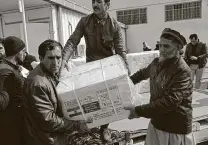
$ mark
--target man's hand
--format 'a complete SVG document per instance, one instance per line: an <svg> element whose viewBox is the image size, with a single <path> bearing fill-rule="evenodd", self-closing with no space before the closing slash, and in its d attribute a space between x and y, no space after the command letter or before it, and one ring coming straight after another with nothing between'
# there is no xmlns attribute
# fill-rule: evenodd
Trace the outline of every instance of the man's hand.
<svg viewBox="0 0 208 145"><path fill-rule="evenodd" d="M193 56L190 56L190 59L193 60L197 60L197 57Z"/></svg>
<svg viewBox="0 0 208 145"><path fill-rule="evenodd" d="M67 61L66 60L62 60L61 70L63 70L66 66L66 68L69 72L69 67Z"/></svg>
<svg viewBox="0 0 208 145"><path fill-rule="evenodd" d="M85 132L88 131L89 133L90 130L87 126L88 123L92 123L93 122L93 118L91 117L89 117L85 120L80 120L80 127L79 131L81 132Z"/></svg>
<svg viewBox="0 0 208 145"><path fill-rule="evenodd" d="M139 116L137 116L135 110L135 106L132 104L126 104L125 106L124 104L124 109L127 110L131 111L130 112L130 114L128 118L129 119L139 118Z"/></svg>
<svg viewBox="0 0 208 145"><path fill-rule="evenodd" d="M64 76L64 68L66 73L66 71L70 72L71 71L74 66L75 68L75 66L72 61L69 61L68 64L66 60L62 60L62 64L60 69L59 76L62 77ZM65 68L66 68L66 69L65 70Z"/></svg>

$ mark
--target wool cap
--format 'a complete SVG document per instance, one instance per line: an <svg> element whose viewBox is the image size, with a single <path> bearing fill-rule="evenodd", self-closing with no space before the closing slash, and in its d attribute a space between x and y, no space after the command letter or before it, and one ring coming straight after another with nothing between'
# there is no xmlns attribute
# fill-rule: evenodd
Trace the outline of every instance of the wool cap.
<svg viewBox="0 0 208 145"><path fill-rule="evenodd" d="M10 36L6 38L5 37L4 44L3 42L6 56L11 56L15 55L25 48L25 43L19 38L14 36Z"/></svg>
<svg viewBox="0 0 208 145"><path fill-rule="evenodd" d="M184 39L184 35L183 37L178 31L168 28L165 28L162 32L162 33L161 37L165 35L169 35L173 37L177 40L178 40L179 43L183 46L185 46L187 43L185 37Z"/></svg>

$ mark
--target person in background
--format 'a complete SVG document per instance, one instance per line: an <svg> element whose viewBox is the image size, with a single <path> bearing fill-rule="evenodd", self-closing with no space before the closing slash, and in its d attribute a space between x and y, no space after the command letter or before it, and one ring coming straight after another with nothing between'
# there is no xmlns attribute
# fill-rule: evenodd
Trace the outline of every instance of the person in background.
<svg viewBox="0 0 208 145"><path fill-rule="evenodd" d="M159 41L157 41L156 48L153 50L159 50Z"/></svg>
<svg viewBox="0 0 208 145"><path fill-rule="evenodd" d="M20 66L22 63L25 57L25 44L22 40L18 38L13 36L10 36L4 39L4 47L6 56L2 61L0 64L0 144L5 145L24 145L23 132L24 134L24 118L22 101L23 95L23 89L24 79L21 73Z"/></svg>
<svg viewBox="0 0 208 145"><path fill-rule="evenodd" d="M191 70L184 60L180 54L180 50L186 45L186 41L184 37L178 32L169 28L163 29L160 39L159 58L154 59L147 67L138 71L130 77L134 84L136 84L146 79L150 78L150 101L148 104L144 104L140 106L135 106L127 104L124 108L131 111L130 119L139 117L143 117L151 119L149 125L145 141L145 145L195 145L194 138L192 132L192 102L193 84L191 78Z"/></svg>
<svg viewBox="0 0 208 145"><path fill-rule="evenodd" d="M109 9L110 5L110 0L92 0L93 13L84 17L82 17L77 26L75 30L68 40L64 48L63 53L63 62L64 62L62 66L65 66L69 59L72 55L80 41L83 36L84 36L86 44L86 62L90 62L112 56L113 55L117 54L121 56L125 62L128 73L130 76L130 71L128 65L126 55L127 52L123 45L123 39L121 29L118 22L108 14L107 10ZM108 124L101 126L101 131L103 135L103 140L105 141L109 141L110 139L110 134L108 130Z"/></svg>
<svg viewBox="0 0 208 145"><path fill-rule="evenodd" d="M34 69L33 68L31 64L34 62L37 62L37 58L36 60L35 56L31 55L26 52L26 56L24 62L23 63L23 67L30 71Z"/></svg>
<svg viewBox="0 0 208 145"><path fill-rule="evenodd" d="M150 47L148 46L146 42L143 42L143 51L151 51Z"/></svg>
<svg viewBox="0 0 208 145"><path fill-rule="evenodd" d="M2 38L0 38L0 63L4 57L5 59L5 55L4 44L3 46L4 39Z"/></svg>
<svg viewBox="0 0 208 145"><path fill-rule="evenodd" d="M196 76L195 81L195 88L199 89L201 85L201 80L203 75L204 69L205 65L206 67L207 59L207 48L206 44L199 41L197 34L191 34L189 38L191 42L188 44L187 44L185 52L185 58L187 62L190 67L192 72L192 74L191 78L193 82L195 76Z"/></svg>
<svg viewBox="0 0 208 145"><path fill-rule="evenodd" d="M26 145L62 145L64 138L64 134L76 131L80 131L82 129L87 129L86 125L84 121L70 121L63 117L62 110L58 100L59 98L58 93L57 95L56 87L59 81L58 74L60 70L62 62L62 52L63 48L61 44L54 40L47 40L40 44L38 50L39 58L41 62L35 69L31 71L25 82L24 87L24 97L23 101L26 114L25 120L26 124Z"/></svg>

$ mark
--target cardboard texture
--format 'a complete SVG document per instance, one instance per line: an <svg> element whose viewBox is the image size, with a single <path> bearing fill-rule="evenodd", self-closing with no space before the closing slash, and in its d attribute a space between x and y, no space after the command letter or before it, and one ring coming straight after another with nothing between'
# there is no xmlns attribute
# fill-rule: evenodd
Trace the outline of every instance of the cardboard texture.
<svg viewBox="0 0 208 145"><path fill-rule="evenodd" d="M129 79L127 71L122 60L119 56L113 56L108 58L81 65L72 69L71 73L66 72L62 75L61 80L57 87L58 94L60 95L60 100L64 116L71 120L85 120L89 117L93 118L93 123L88 124L88 127L91 128L123 119L127 118L129 115L129 111L123 109L123 105L130 103L138 102L136 91L134 90L134 86L130 79Z"/></svg>
<svg viewBox="0 0 208 145"><path fill-rule="evenodd" d="M146 67L157 57L159 57L159 51L148 51L150 52L133 53L127 55L127 59L131 73L132 74L133 74L139 70ZM136 89L137 93L141 93L139 94L150 92L150 90L149 79L147 80L141 81L140 83L136 85Z"/></svg>

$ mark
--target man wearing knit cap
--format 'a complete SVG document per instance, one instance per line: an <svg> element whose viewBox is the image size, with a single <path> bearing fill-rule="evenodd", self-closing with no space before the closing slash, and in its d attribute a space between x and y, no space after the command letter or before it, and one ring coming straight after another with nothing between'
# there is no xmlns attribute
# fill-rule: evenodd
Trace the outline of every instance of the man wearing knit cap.
<svg viewBox="0 0 208 145"><path fill-rule="evenodd" d="M191 71L189 67L184 60L180 54L180 51L186 43L185 38L178 32L172 29L166 28L162 33L160 38L159 49L160 54L159 58L154 59L147 67L138 71L130 77L134 84L136 84L146 79L150 78L150 103L139 106L127 105L124 108L131 111L130 119L139 117L143 117L151 119L148 129L146 138L145 145L195 145L194 140L192 132L192 99L193 85L191 79Z"/></svg>
<svg viewBox="0 0 208 145"><path fill-rule="evenodd" d="M4 46L6 57L2 61L0 65L0 119L0 141L2 145L23 145L23 131L24 127L23 124L24 120L23 116L22 97L22 91L24 80L24 79L20 72L20 68L19 65L23 62L25 55L25 43L20 39L16 37L12 36L8 37L4 40Z"/></svg>

